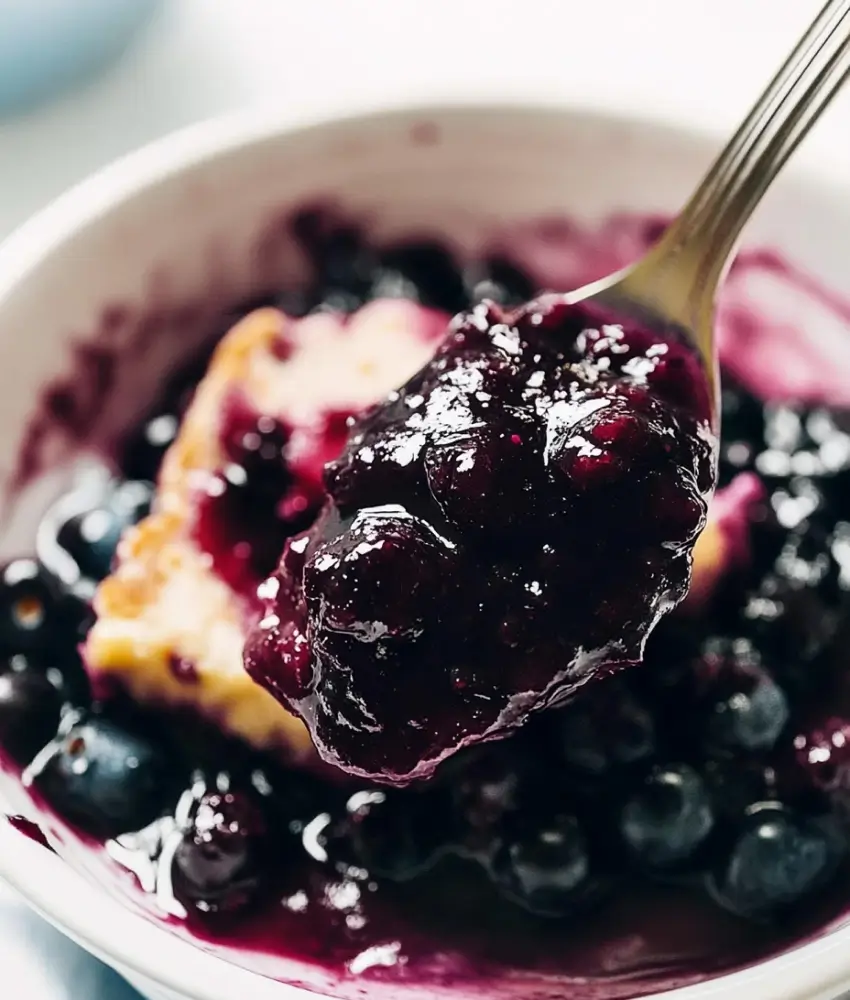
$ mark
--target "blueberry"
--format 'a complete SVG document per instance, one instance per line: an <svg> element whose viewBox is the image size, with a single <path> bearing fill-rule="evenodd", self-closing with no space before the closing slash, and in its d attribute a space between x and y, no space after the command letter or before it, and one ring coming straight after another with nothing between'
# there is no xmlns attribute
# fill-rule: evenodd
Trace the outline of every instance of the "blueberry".
<svg viewBox="0 0 850 1000"><path fill-rule="evenodd" d="M291 316L314 309L353 312L368 298L371 281L376 268L374 255L366 243L360 229L353 225L341 225L322 210L309 209L298 213L292 224L292 233L313 267L315 278L306 296L289 295L280 303Z"/></svg>
<svg viewBox="0 0 850 1000"><path fill-rule="evenodd" d="M773 666L778 679L795 693L809 690L820 681L819 660L836 636L842 603L839 567L831 552L828 535L818 526L804 522L788 534L774 565L747 598L742 617L754 643Z"/></svg>
<svg viewBox="0 0 850 1000"><path fill-rule="evenodd" d="M121 464L123 471L131 480L155 481L166 451L175 440L179 426L179 418L175 413L165 412L153 417L145 423L141 430L129 444Z"/></svg>
<svg viewBox="0 0 850 1000"><path fill-rule="evenodd" d="M0 746L16 763L26 765L43 746L55 736L60 719L63 702L59 678L37 666L19 654L0 668Z"/></svg>
<svg viewBox="0 0 850 1000"><path fill-rule="evenodd" d="M774 791L777 778L775 769L765 765L763 759L753 756L746 758L738 754L708 758L702 763L701 774L710 791L711 800L715 807L718 827L727 830L732 826L736 827L753 803L767 799Z"/></svg>
<svg viewBox="0 0 850 1000"><path fill-rule="evenodd" d="M491 751L473 755L470 760L458 766L451 785L451 796L454 813L457 842L455 846L460 853L470 855L480 860L491 860L501 841L506 818L519 812L523 801L527 779L523 762L513 747L514 752Z"/></svg>
<svg viewBox="0 0 850 1000"><path fill-rule="evenodd" d="M467 268L464 273L464 278L470 300L473 304L486 298L505 306L519 306L533 297L536 289L529 277L505 257L493 255Z"/></svg>
<svg viewBox="0 0 850 1000"><path fill-rule="evenodd" d="M387 248L379 256L380 267L385 272L395 273L407 282L415 292L415 298L424 305L440 309L451 314L459 312L469 304L461 273L453 256L440 243L424 241L419 243L409 243Z"/></svg>
<svg viewBox="0 0 850 1000"><path fill-rule="evenodd" d="M323 239L317 260L320 276L320 308L343 312L353 312L368 299L370 286L376 270L376 262L373 254L365 244L362 233L356 227L336 227Z"/></svg>
<svg viewBox="0 0 850 1000"><path fill-rule="evenodd" d="M218 913L242 910L259 896L270 875L269 867L272 855L271 833L261 800L254 792L238 791L206 792L196 804L189 826L174 854L174 889L181 901L188 902L203 913Z"/></svg>
<svg viewBox="0 0 850 1000"><path fill-rule="evenodd" d="M108 837L139 829L154 820L168 803L172 778L166 754L146 738L97 715L82 718L68 717L53 744L33 762L30 779L36 788L61 815L91 834Z"/></svg>
<svg viewBox="0 0 850 1000"><path fill-rule="evenodd" d="M838 794L845 796L850 790L850 722L838 716L828 718L817 726L797 733L793 741L794 754L796 763L808 785L829 795Z"/></svg>
<svg viewBox="0 0 850 1000"><path fill-rule="evenodd" d="M744 751L766 751L773 747L787 724L789 716L788 698L765 667L758 652L747 638L740 637L711 636L706 642L700 659L695 666L696 682L701 686L708 743L712 748L731 752Z"/></svg>
<svg viewBox="0 0 850 1000"><path fill-rule="evenodd" d="M316 547L304 570L304 590L308 605L315 615L316 631L348 634L365 643L373 643L386 638L415 638L438 611L452 559L451 551L438 534L425 523L399 507L388 505L384 507L367 508L356 517L348 529L331 542Z"/></svg>
<svg viewBox="0 0 850 1000"><path fill-rule="evenodd" d="M56 542L73 560L83 578L93 581L102 580L110 571L116 550L123 531L143 518L148 513L154 488L147 482L127 481L108 491L101 501L93 505L88 504L85 498L81 497L81 509L67 518L58 528Z"/></svg>
<svg viewBox="0 0 850 1000"><path fill-rule="evenodd" d="M347 806L355 851L360 862L373 875L395 881L407 881L425 872L433 866L443 852L447 830L447 817L444 805L435 792L371 790L357 793L350 798Z"/></svg>
<svg viewBox="0 0 850 1000"><path fill-rule="evenodd" d="M774 745L782 732L789 718L789 709L787 700L781 689L769 676L763 674L748 691L738 691L716 705L714 715L710 722L711 737L715 743L733 749L740 748L746 750L768 750Z"/></svg>
<svg viewBox="0 0 850 1000"><path fill-rule="evenodd" d="M722 906L740 915L756 918L770 917L794 905L826 884L834 873L844 854L844 844L841 835L828 818L804 817L777 803L764 803L753 809L722 868L708 878L709 890Z"/></svg>
<svg viewBox="0 0 850 1000"><path fill-rule="evenodd" d="M673 764L654 769L626 802L622 809L620 827L625 844L639 864L648 868L662 870L676 867L691 860L708 839L715 826L714 808L705 784L699 773L687 764Z"/></svg>
<svg viewBox="0 0 850 1000"><path fill-rule="evenodd" d="M583 774L598 776L645 762L654 754L656 747L655 723L652 715L618 678L612 678L594 686L561 712L558 724L559 741L564 759L569 767Z"/></svg>
<svg viewBox="0 0 850 1000"><path fill-rule="evenodd" d="M538 452L535 429L529 425L497 422L485 428L474 429L467 435L456 435L444 442L432 446L425 454L425 469L430 490L446 517L462 531L502 534L524 522L534 522L540 492L543 468L542 457ZM500 498L496 505L491 501L494 497Z"/></svg>
<svg viewBox="0 0 850 1000"><path fill-rule="evenodd" d="M494 880L506 897L532 912L548 916L565 916L586 904L599 888L592 867L588 841L577 819L570 815L556 815L505 841L493 864L492 872Z"/></svg>
<svg viewBox="0 0 850 1000"><path fill-rule="evenodd" d="M724 486L739 472L752 469L756 454L762 450L764 442L765 418L761 402L724 373L722 391L721 410L722 414L719 485Z"/></svg>
<svg viewBox="0 0 850 1000"><path fill-rule="evenodd" d="M0 648L7 653L28 652L47 649L53 641L58 624L58 615L59 602L57 590L50 576L36 559L20 558L7 563L0 571Z"/></svg>

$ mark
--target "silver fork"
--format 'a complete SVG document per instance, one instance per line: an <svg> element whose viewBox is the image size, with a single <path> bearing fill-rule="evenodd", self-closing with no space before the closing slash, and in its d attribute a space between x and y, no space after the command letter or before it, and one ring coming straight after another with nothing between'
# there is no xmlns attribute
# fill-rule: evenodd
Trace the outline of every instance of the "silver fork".
<svg viewBox="0 0 850 1000"><path fill-rule="evenodd" d="M569 293L566 298L572 302L592 300L625 316L634 315L658 327L675 328L689 337L703 359L717 420L718 375L715 330L715 301L739 235L771 183L850 74L850 0L829 0L815 19L723 151L718 156L680 214L648 252L634 265Z"/></svg>

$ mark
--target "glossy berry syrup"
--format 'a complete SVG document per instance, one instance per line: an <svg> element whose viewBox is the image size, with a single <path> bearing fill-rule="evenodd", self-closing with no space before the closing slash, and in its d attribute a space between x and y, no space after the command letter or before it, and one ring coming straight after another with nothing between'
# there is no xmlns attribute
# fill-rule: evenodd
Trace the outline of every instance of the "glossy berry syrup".
<svg viewBox="0 0 850 1000"><path fill-rule="evenodd" d="M329 501L312 532L291 542L278 575L265 586L265 615L245 651L248 673L306 720L316 747L328 762L365 777L398 783L432 773L439 762L463 747L510 732L540 710L563 702L592 677L640 660L648 631L686 595L691 549L705 519L705 496L712 482L707 396L700 364L683 344L639 328L608 323L585 308L549 296L511 313L487 301L455 319L432 361L406 385L356 422L342 455L325 469Z"/></svg>
<svg viewBox="0 0 850 1000"><path fill-rule="evenodd" d="M121 692L91 691L78 651L91 621L87 599L110 565L121 529L145 514L162 456L204 363L177 374L113 468L77 487L50 511L37 535L37 558L14 559L0 574L0 746L16 812L35 816L63 857L189 942L265 975L338 997L623 1000L693 983L778 953L846 919L849 897L847 817L850 813L850 693L846 657L850 628L850 395L797 401L782 390L769 317L749 318L749 356L759 358L757 395L731 352L724 375L719 491L695 550L695 585L684 601L645 632L687 587L691 545L704 520L706 442L694 371L677 345L549 301L541 316L519 308L539 283L573 288L597 273L544 274L534 260L593 260L603 274L625 263L610 247L640 252L658 227L634 218L612 222L601 235L553 224L511 233L529 273L498 252L466 265L434 241L377 249L352 228L307 212L293 226L315 264L314 281L279 302L292 314L331 309L353 311L370 299L397 293L447 315L465 311L429 367L348 431L342 415L329 414L308 455L292 441L303 429L262 421L236 400L221 420L230 480L212 487L196 528L219 574L245 593L283 558L261 598L281 623L263 630L264 680L305 711L326 754L382 778L382 783L315 767L303 769L223 736L214 722L161 705L135 706ZM732 269L731 294L751 266L764 278L765 254ZM189 661L172 665L189 691L198 680ZM737 303L720 339L734 347ZM776 324L788 341L787 295ZM39 831L17 816L14 826L35 839ZM757 324L766 326L762 351L751 340ZM577 655L580 635L600 656ZM343 740L339 712L357 727ZM433 770L402 788L398 778Z"/></svg>

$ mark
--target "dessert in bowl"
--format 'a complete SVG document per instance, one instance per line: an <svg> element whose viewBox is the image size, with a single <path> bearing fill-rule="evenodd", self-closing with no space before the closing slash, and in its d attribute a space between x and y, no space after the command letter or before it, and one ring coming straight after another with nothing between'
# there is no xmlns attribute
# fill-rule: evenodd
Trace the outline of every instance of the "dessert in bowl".
<svg viewBox="0 0 850 1000"><path fill-rule="evenodd" d="M515 308L539 289L566 289L606 273L640 254L712 152L711 143L644 126L556 110L504 109L409 111L288 131L269 124L213 127L143 153L67 198L9 244L0 312L4 331L39 330L45 349L32 352L17 333L15 384L4 398L5 650L0 728L9 811L35 817L64 862L10 828L3 831L4 873L42 911L156 996L293 995L295 986L332 996L495 996L607 998L759 988L768 996L836 995L849 972L838 956L846 906L841 694L844 605L847 320L840 293L842 215L827 192L790 181L767 204L729 280L720 316L725 383L719 491L705 517L696 453L675 460L694 469L692 504L639 486L667 482L643 431L682 443L648 401L637 424L611 402L617 420L582 424L582 447L569 452L551 428L551 402L511 393L554 371L620 366L630 396L663 375L658 346L619 326L558 314L544 334L578 354L550 356ZM636 619L596 593L584 567L617 562L619 590L640 608L658 574L635 575L651 564L583 489L632 483L624 516L686 562L643 616L655 626L646 644L624 642ZM486 333L488 351L507 338L530 363L507 369L491 351L476 369L490 411L416 452L409 415L428 405ZM592 602L575 620L616 623L620 669L562 697L572 611ZM553 461L580 496L562 519L560 479L536 480L540 413ZM389 664L376 685L358 671L344 692L334 681L364 647L369 661ZM543 692L532 719L505 713L517 690ZM434 630L447 640L431 658L404 651ZM454 414L474 405L452 380ZM390 476L375 456L395 454Z"/></svg>

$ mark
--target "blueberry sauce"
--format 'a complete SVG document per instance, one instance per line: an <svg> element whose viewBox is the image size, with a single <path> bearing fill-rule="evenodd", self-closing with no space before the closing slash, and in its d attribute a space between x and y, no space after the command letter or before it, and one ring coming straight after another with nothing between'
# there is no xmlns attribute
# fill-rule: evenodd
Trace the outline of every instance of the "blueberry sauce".
<svg viewBox="0 0 850 1000"><path fill-rule="evenodd" d="M284 556L280 575L269 582L263 617L244 654L248 673L304 718L324 760L363 777L396 783L431 774L439 762L462 747L506 734L538 711L564 701L597 675L640 660L648 630L687 593L692 546L705 521L705 496L712 485L711 444L705 383L698 361L683 344L635 326L616 324L551 295L511 313L488 301L455 318L432 361L400 390L356 421L342 454L325 470L329 502L310 534L293 540L298 572L293 556ZM613 580L598 567L617 566Z"/></svg>
<svg viewBox="0 0 850 1000"><path fill-rule="evenodd" d="M850 416L824 399L763 401L740 369L725 380L719 493L696 551L696 579L688 599L648 636L613 593L602 641L622 640L617 661L643 660L558 704L572 667L553 683L552 658L575 659L574 616L600 601L578 558L618 561L623 595L645 595L647 620L681 599L688 580L688 549L704 522L704 404L683 398L675 344L661 357L628 326L614 333L552 299L542 324L517 309L539 283L502 248L467 266L434 241L376 250L351 227L333 228L320 213L305 213L294 228L316 263L314 281L278 300L292 314L358 307L377 296L400 295L447 314L467 310L434 362L349 434L348 412L329 412L314 427L290 426L258 416L237 396L224 407L220 431L227 462L209 478L194 531L218 572L243 596L276 569L253 615L283 606L294 629L275 636L274 666L263 679L290 700L321 697L328 713L347 705L349 694L316 685L316 656L338 657L337 642L382 648L426 646L417 665L429 674L406 691L357 690L369 712L427 724L431 745L415 730L387 749L361 741L338 752L370 774L409 776L426 759L430 778L401 788L304 769L225 737L212 722L161 707L132 705L120 694L93 697L76 651L90 622L86 598L110 567L119 530L144 514L158 466L208 356L175 377L129 441L117 466L56 504L39 532L38 558L14 560L0 578L0 744L4 766L19 774L47 829L61 817L63 854L179 935L258 972L343 997L446 996L548 1000L622 1000L697 981L759 960L823 931L848 910L847 820L850 815L850 696L844 651L850 632ZM464 419L457 436L421 443L407 466L384 460L414 414L448 386ZM502 740L473 745L522 684L548 706ZM385 545L344 575L323 571L319 554L343 558L380 516ZM454 377L464 350L494 399L485 412ZM523 400L521 388L542 366L532 356L549 351L564 370ZM568 429L556 404L605 403ZM606 527L627 480L634 516ZM543 648L526 660L515 654L531 621ZM545 243L566 250L575 230L549 226ZM179 659L169 667L189 687L199 682L192 662ZM442 658L430 647L435 618L451 641ZM366 604L356 575L381 569ZM486 582L484 607L471 606L469 579ZM677 554L663 574L652 564L660 546ZM499 479L504 449L522 474ZM383 589L384 559L403 586ZM482 510L484 491L502 499ZM290 672L278 669L285 643ZM517 348L501 359L502 340Z"/></svg>

